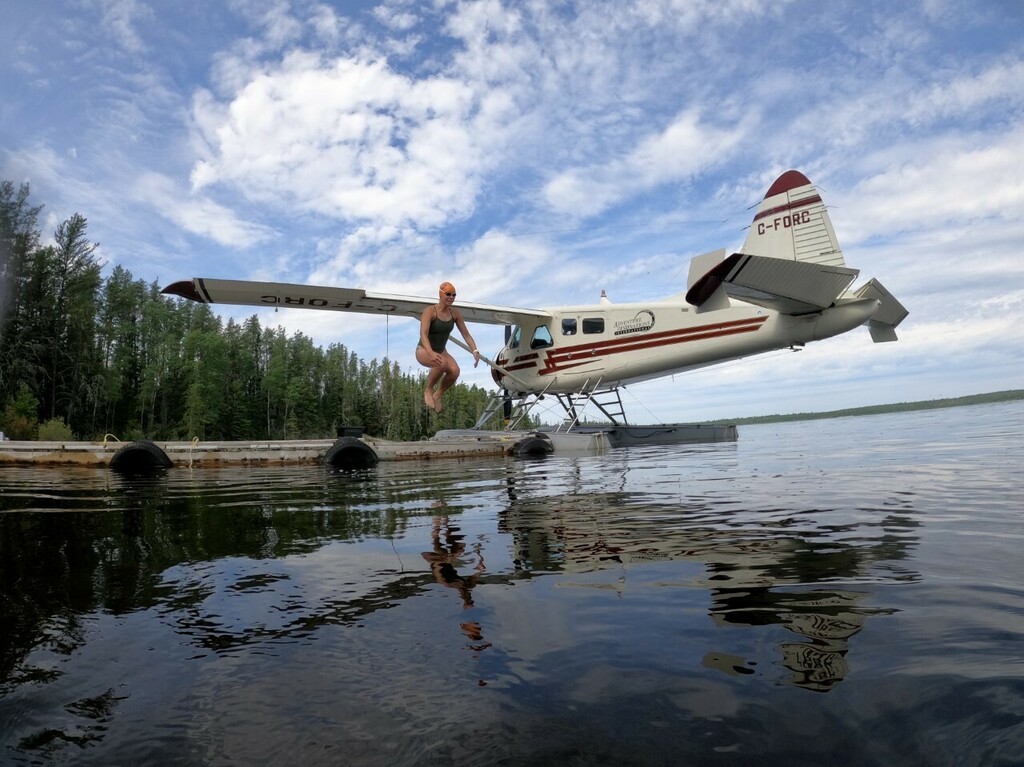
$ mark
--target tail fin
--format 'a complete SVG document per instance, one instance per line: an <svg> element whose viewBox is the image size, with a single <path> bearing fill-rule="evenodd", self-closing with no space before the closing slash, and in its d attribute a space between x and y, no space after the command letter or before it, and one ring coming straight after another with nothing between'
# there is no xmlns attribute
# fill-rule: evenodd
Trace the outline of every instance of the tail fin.
<svg viewBox="0 0 1024 767"><path fill-rule="evenodd" d="M829 266L844 267L845 262L826 208L815 186L800 171L790 170L782 174L769 188L756 213L741 252L750 255L809 262Z"/></svg>

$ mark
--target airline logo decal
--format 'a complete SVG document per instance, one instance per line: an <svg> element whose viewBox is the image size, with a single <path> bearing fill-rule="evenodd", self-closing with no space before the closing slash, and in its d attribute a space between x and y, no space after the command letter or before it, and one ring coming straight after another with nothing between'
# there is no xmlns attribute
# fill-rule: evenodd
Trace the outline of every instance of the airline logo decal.
<svg viewBox="0 0 1024 767"><path fill-rule="evenodd" d="M614 335L618 336L637 333L643 333L653 329L655 322L655 317L654 313L648 310L641 310L633 319L614 322Z"/></svg>

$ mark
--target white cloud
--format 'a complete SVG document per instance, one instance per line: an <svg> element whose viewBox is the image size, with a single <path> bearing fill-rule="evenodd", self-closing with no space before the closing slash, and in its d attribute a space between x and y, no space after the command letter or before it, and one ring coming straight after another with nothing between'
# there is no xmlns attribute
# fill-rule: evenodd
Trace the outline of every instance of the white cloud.
<svg viewBox="0 0 1024 767"><path fill-rule="evenodd" d="M564 171L549 182L544 189L545 200L557 212L578 217L597 215L622 200L628 199L663 184L687 180L697 173L725 160L744 134L743 127L724 128L705 124L697 112L688 110L681 114L661 133L646 137L626 155L596 167Z"/></svg>
<svg viewBox="0 0 1024 767"><path fill-rule="evenodd" d="M231 0L236 12L253 21L260 27L261 35L257 38L251 38L249 42L254 43L264 50L278 50L300 38L303 30L303 23L293 15L289 0ZM322 9L316 9L313 18L321 22L324 17Z"/></svg>
<svg viewBox="0 0 1024 767"><path fill-rule="evenodd" d="M329 6L321 4L315 6L311 11L309 22L312 27L316 37L328 44L336 44L340 39L347 24L345 20L336 13L334 9Z"/></svg>
<svg viewBox="0 0 1024 767"><path fill-rule="evenodd" d="M377 226L366 225L351 230L334 246L325 242L326 258L320 258L309 279L313 282L364 288L379 292L422 295L432 295L435 284L434 278L424 273L445 261L443 253L434 239L410 229L387 225Z"/></svg>
<svg viewBox="0 0 1024 767"><path fill-rule="evenodd" d="M108 30L117 44L125 50L135 53L143 52L145 46L135 26L136 22L141 18L149 18L152 14L150 9L142 5L136 0L100 0L103 26Z"/></svg>
<svg viewBox="0 0 1024 767"><path fill-rule="evenodd" d="M489 164L472 124L476 107L473 93L457 81L436 76L415 81L390 69L385 62L341 58L325 63L312 53L291 53L277 68L254 76L227 104L219 104L207 93L194 101L195 122L208 147L208 156L193 167L192 180L197 190L213 184L223 184L255 200L282 206L291 205L337 219L429 227L465 217L472 211L481 173Z"/></svg>
<svg viewBox="0 0 1024 767"><path fill-rule="evenodd" d="M951 79L937 82L922 92L911 94L908 102L900 105L903 118L913 123L922 123L951 117L970 118L981 110L995 105L1001 109L1013 104L1018 110L1024 105L1024 92L1019 85L1024 79L1024 61L1014 58L998 61L992 66L978 72L966 71Z"/></svg>
<svg viewBox="0 0 1024 767"><path fill-rule="evenodd" d="M451 275L441 270L436 273L442 279L450 279L459 286L460 294L475 302L502 305L522 306L525 299L533 307L546 304L544 286L534 284L532 276L540 272L551 274L556 265L556 255L544 239L531 237L506 237L498 230L491 230L457 253Z"/></svg>
<svg viewBox="0 0 1024 767"><path fill-rule="evenodd" d="M841 209L849 209L846 241L881 236L890 236L901 231L926 231L941 240L980 221L988 219L1012 222L1017 233L1021 234L1021 218L1015 211L1024 210L1024 167L1021 163L1020 147L1024 145L1024 129L1014 126L1005 132L945 134L894 147L883 148L865 163L867 173L851 188L834 199ZM994 258L1006 257L1007 253L993 253Z"/></svg>
<svg viewBox="0 0 1024 767"><path fill-rule="evenodd" d="M419 21L419 17L414 13L409 10L409 6L398 8L384 4L375 7L372 14L383 24L390 29L396 32L406 32L413 28Z"/></svg>
<svg viewBox="0 0 1024 767"><path fill-rule="evenodd" d="M188 232L208 238L220 245L236 248L244 248L266 241L274 236L274 232L267 227L240 220L232 210L212 200L178 188L170 178L154 173L146 173L137 180L134 191L138 199L150 205L155 212L173 222Z"/></svg>

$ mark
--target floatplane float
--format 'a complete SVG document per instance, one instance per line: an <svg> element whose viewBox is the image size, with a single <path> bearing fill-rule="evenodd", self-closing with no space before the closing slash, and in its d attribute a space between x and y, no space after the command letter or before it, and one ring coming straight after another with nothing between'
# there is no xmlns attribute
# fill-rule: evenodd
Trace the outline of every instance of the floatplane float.
<svg viewBox="0 0 1024 767"><path fill-rule="evenodd" d="M776 350L793 349L866 326L874 342L897 341L895 330L909 311L873 277L857 289L850 289L860 271L847 267L824 202L815 186L800 171L788 170L771 185L756 211L742 250L727 256L724 248L691 259L686 292L661 300L613 304L603 293L597 304L534 309L459 302L465 321L506 326L506 344L492 359L482 356L500 389L474 427L478 431L502 408L507 431L514 431L539 399L554 398L565 411L565 422L536 439L591 432L605 434L612 445L660 442L735 440L735 427L681 425L633 426L627 422L620 391L627 385ZM161 292L202 303L335 311L418 318L437 299L369 292L363 289L202 278L168 284ZM587 427L581 423L582 413L593 405L607 421L607 426ZM450 340L466 349L465 344L453 335Z"/></svg>

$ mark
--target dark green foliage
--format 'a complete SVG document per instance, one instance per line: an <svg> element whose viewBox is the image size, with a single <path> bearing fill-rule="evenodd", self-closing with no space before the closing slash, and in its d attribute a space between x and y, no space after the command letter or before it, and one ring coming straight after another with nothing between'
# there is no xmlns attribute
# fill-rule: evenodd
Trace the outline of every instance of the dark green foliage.
<svg viewBox="0 0 1024 767"><path fill-rule="evenodd" d="M2 421L0 421L0 428L10 439L19 440L29 440L35 438L38 428L38 418L39 402L27 385L21 384L14 396L8 398L4 407Z"/></svg>
<svg viewBox="0 0 1024 767"><path fill-rule="evenodd" d="M333 438L342 426L361 426L367 434L398 440L416 440L443 428L472 427L491 394L481 388L458 385L447 393L442 415L427 409L422 400L425 375L408 373L390 360L364 362L339 343L322 350L300 332L288 337L282 328L262 328L257 318L223 324L210 307L163 296L156 284L147 285L118 265L104 281L93 245L86 237L87 220L76 213L57 228L52 246L43 247L36 222L41 208L28 205L29 189L0 182L0 428L13 438L34 438L40 422L65 423L79 439L101 439L107 433L122 438L229 440Z"/></svg>

